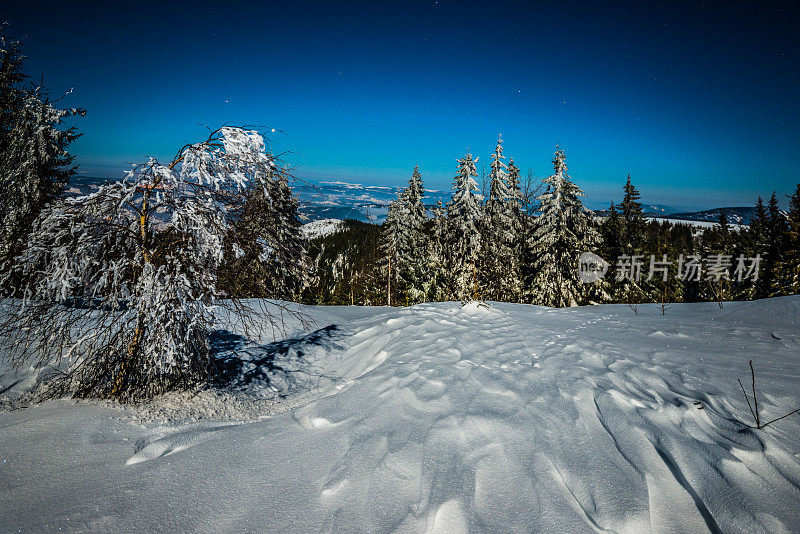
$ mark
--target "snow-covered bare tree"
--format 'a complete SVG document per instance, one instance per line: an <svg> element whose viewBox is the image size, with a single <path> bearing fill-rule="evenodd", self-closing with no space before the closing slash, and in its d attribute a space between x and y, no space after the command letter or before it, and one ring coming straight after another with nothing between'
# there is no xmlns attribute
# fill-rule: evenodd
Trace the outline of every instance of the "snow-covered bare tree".
<svg viewBox="0 0 800 534"><path fill-rule="evenodd" d="M480 254L481 239L480 228L482 215L481 196L478 192L478 185L475 179L477 172L475 164L477 160L473 160L471 154L467 154L458 160L458 168L452 188L454 192L447 206L448 217L444 247L447 260L447 269L450 279L450 298L467 301L477 298L478 276L477 270Z"/></svg>
<svg viewBox="0 0 800 534"><path fill-rule="evenodd" d="M3 263L10 262L22 245L22 241L34 220L41 210L60 195L71 176L75 175L74 157L68 153L68 147L79 135L74 128L59 128L66 118L86 113L81 109L58 109L53 105L42 86L22 87L25 77L22 72L23 58L18 42L6 39L2 34L3 27L0 27L0 102L3 106L0 115L0 189L3 193L3 200L0 204L0 271Z"/></svg>
<svg viewBox="0 0 800 534"><path fill-rule="evenodd" d="M104 185L90 195L60 200L42 211L12 269L4 277L16 281L3 292L7 308L0 325L0 339L13 363L52 364L62 372L45 387L47 394L70 394L80 397L114 398L125 401L143 399L172 389L187 388L205 379L209 363L208 336L214 324L257 311L245 309L246 303L235 300L219 301L218 276L226 247L243 249L248 244L236 241L236 234L231 232L231 212L248 183L266 184L275 173L274 160L266 153L264 138L256 131L227 126L211 133L205 141L184 146L166 166L153 159L133 167L124 181Z"/></svg>
<svg viewBox="0 0 800 534"><path fill-rule="evenodd" d="M583 284L579 278L578 259L582 252L594 250L601 241L593 222L591 212L583 206L580 198L586 194L568 178L564 151L557 147L553 160L554 174L544 179L545 191L539 198L541 203L540 214L536 219L530 237L530 248L532 257L533 286L527 288L532 301L538 304L557 307L573 306L585 303L591 298L588 293L592 290L592 284Z"/></svg>

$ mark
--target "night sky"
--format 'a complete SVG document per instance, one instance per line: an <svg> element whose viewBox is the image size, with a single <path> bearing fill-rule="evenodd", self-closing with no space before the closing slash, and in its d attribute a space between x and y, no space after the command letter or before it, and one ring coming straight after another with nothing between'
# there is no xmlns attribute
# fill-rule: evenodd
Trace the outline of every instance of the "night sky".
<svg viewBox="0 0 800 534"><path fill-rule="evenodd" d="M753 204L757 194L789 194L800 179L800 30L800 18L792 2L526 2L311 2L288 0L280 2L194 2L181 8L172 2L149 3L21 2L7 3L0 14L10 24L6 34L24 39L28 75L43 76L53 96L75 89L61 104L86 107L88 115L76 123L84 136L71 147L85 175L118 177L126 164L150 155L168 160L183 143L200 139L206 131L202 125L245 124L277 129L270 142L304 178L398 185L406 180L417 163L429 188L448 188L457 160L468 148L486 164L497 137L502 132L506 154L539 177L548 174L556 142L565 149L572 178L588 192L594 206L618 199L628 172L646 201L690 208Z"/></svg>

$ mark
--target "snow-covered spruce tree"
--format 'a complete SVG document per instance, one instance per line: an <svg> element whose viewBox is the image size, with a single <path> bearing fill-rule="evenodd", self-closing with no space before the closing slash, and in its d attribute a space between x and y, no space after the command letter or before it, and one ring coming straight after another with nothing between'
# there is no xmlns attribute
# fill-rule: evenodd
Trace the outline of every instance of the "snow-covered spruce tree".
<svg viewBox="0 0 800 534"><path fill-rule="evenodd" d="M520 230L519 187L519 169L510 168L514 175L507 171L502 152L502 138L499 139L492 157L490 176L489 198L485 205L485 215L482 236L481 287L483 296L497 301L512 301L516 299L519 276L518 249L518 235Z"/></svg>
<svg viewBox="0 0 800 534"><path fill-rule="evenodd" d="M448 219L446 210L441 201L437 199L436 206L433 210L433 217L431 233L431 237L428 242L428 251L427 256L429 277L428 290L428 299L435 301L448 300L448 282L446 244Z"/></svg>
<svg viewBox="0 0 800 534"><path fill-rule="evenodd" d="M297 202L288 183L289 175L285 168L279 167L276 159L270 156L275 163L274 169L262 180L251 180L246 187L242 205L238 208L232 228L232 235L227 241L225 265L220 274L220 286L228 296L243 298L257 297L295 301L307 283L309 264L302 235Z"/></svg>
<svg viewBox="0 0 800 534"><path fill-rule="evenodd" d="M397 299L392 296L398 293L399 270L398 266L402 262L401 253L403 246L401 242L403 238L403 221L406 217L406 202L405 200L406 190L404 189L398 193L398 199L390 203L384 225L384 256L386 257L387 273L386 283L387 305L391 306L393 301L397 305Z"/></svg>
<svg viewBox="0 0 800 534"><path fill-rule="evenodd" d="M530 248L532 255L533 287L527 288L534 303L556 307L576 306L596 299L591 293L601 290L593 284L583 284L579 278L578 259L583 251L593 251L600 243L600 235L594 227L591 212L583 207L580 197L585 196L581 189L571 181L567 173L564 151L557 147L553 160L554 174L544 179L545 191L539 198L541 203L540 214L536 219L530 237Z"/></svg>
<svg viewBox="0 0 800 534"><path fill-rule="evenodd" d="M524 204L520 170L515 164L512 156L509 160L507 168L507 179L509 196L508 201L511 219L512 251L512 261L510 271L513 277L510 281L510 288L509 300L513 302L519 302L522 291L522 267L524 260L525 242L524 233L526 214L523 205Z"/></svg>
<svg viewBox="0 0 800 534"><path fill-rule="evenodd" d="M398 200L400 204L399 208L396 232L397 250L397 275L400 280L406 305L424 301L427 292L428 280L426 256L426 237L424 233L427 218L424 205L422 201L424 194L421 175L416 165L407 187L403 190Z"/></svg>
<svg viewBox="0 0 800 534"><path fill-rule="evenodd" d="M4 199L0 206L0 270L19 250L23 240L33 221L42 209L61 194L70 177L75 174L74 159L67 150L71 142L79 136L75 128L58 129L66 118L86 113L81 109L56 109L41 85L23 89L21 85L25 78L22 72L23 58L18 42L8 40L0 33L0 102L2 106L0 113L0 188Z"/></svg>
<svg viewBox="0 0 800 534"><path fill-rule="evenodd" d="M289 300L295 300L307 282L308 260L306 254L301 228L302 224L300 220L297 199L293 194L288 181L288 173L280 172L277 177L271 184L271 197L275 215L274 234L272 241L267 242L266 254L261 257L262 261L267 261L271 266L272 275L267 278L273 286L273 298L279 298Z"/></svg>
<svg viewBox="0 0 800 534"><path fill-rule="evenodd" d="M43 210L8 276L19 282L2 295L8 299L0 328L0 340L13 364L54 365L63 373L43 387L48 395L71 394L78 397L115 398L124 401L142 399L173 389L187 388L205 379L209 362L208 335L213 324L247 312L240 301L219 301L218 276L227 240L231 238L230 210L249 181L261 182L274 173L273 161L265 152L264 138L257 132L227 126L212 133L206 141L185 146L171 163L163 165L154 159L133 167L124 181L105 185L87 196L64 199ZM243 248L246 243L228 243Z"/></svg>
<svg viewBox="0 0 800 534"><path fill-rule="evenodd" d="M478 265L481 242L480 226L482 215L481 198L475 178L477 174L475 163L477 159L473 160L471 154L467 154L458 160L458 168L452 188L454 192L447 206L448 219L444 247L447 260L446 268L449 275L450 298L468 301L477 298L478 280Z"/></svg>

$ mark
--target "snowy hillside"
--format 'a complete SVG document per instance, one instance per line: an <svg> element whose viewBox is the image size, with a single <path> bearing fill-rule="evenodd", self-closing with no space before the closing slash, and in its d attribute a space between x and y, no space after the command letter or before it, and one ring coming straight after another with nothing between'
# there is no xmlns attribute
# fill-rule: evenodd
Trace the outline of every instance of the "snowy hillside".
<svg viewBox="0 0 800 534"><path fill-rule="evenodd" d="M440 303L404 308L304 307L316 323L309 334L295 324L289 340L260 346L242 341L245 374L238 391L215 399L213 393L163 399L142 409L60 401L0 414L0 531L84 530L242 532L600 532L798 532L800 526L800 415L756 431L736 378L749 385L748 359L754 359L762 417L772 419L800 406L800 296L745 303L674 305L663 317L655 305L639 305L639 315L623 304L560 310L508 303L483 306ZM260 363L266 369L288 369L270 388L257 379ZM8 373L0 379L0 394L11 395L26 383ZM175 424L195 406L199 422ZM279 403L265 394L275 389L287 396Z"/></svg>
<svg viewBox="0 0 800 534"><path fill-rule="evenodd" d="M327 236L336 232L341 228L342 220L336 219L323 219L307 223L301 226L301 230L303 237L307 240L315 239Z"/></svg>
<svg viewBox="0 0 800 534"><path fill-rule="evenodd" d="M719 226L718 222L714 221L705 221L659 217L646 217L650 220L661 222L668 222L674 225L685 225L700 229L714 228ZM747 227L746 225L734 224L729 224L730 229L739 231Z"/></svg>

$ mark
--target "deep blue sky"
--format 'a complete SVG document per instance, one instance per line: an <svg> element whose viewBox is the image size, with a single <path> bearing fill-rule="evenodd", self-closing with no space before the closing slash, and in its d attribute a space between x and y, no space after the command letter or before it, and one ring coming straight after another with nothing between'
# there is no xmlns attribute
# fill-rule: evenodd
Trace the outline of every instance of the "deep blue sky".
<svg viewBox="0 0 800 534"><path fill-rule="evenodd" d="M419 163L428 188L448 188L458 158L468 148L486 164L499 132L503 134L506 154L538 176L547 175L556 142L566 150L571 175L596 204L618 199L628 172L648 201L690 208L752 204L757 194L789 194L800 179L800 37L800 18L790 2L541 2L305 2L301 0L243 3L217 1L180 4L164 1L157 3L15 2L0 13L10 24L7 34L23 38L29 75L43 75L53 95L75 88L63 104L87 107L88 115L77 123L84 136L72 146L84 174L117 176L125 165L148 154L168 159L183 143L201 138L205 125L247 124L278 128L271 141L275 151L292 151L286 157L301 177L399 185Z"/></svg>

